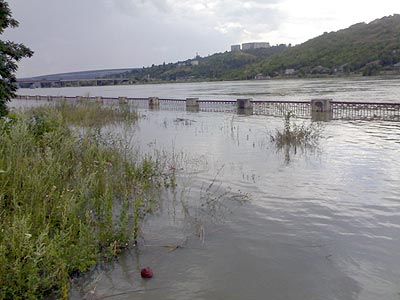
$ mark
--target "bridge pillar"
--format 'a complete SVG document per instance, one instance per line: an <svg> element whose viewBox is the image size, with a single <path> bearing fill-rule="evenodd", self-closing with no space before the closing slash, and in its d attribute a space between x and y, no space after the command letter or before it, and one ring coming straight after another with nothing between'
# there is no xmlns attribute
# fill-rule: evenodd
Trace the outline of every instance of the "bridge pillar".
<svg viewBox="0 0 400 300"><path fill-rule="evenodd" d="M148 100L148 104L150 109L152 109L159 108L160 104L159 99L158 97L149 97Z"/></svg>
<svg viewBox="0 0 400 300"><path fill-rule="evenodd" d="M333 113L332 107L331 104L332 99L312 99L311 102L311 116L313 121L328 121L332 119Z"/></svg>
<svg viewBox="0 0 400 300"><path fill-rule="evenodd" d="M242 114L249 115L253 114L253 107L252 98L249 98L245 99L237 99L236 103L237 109L238 114Z"/></svg>
<svg viewBox="0 0 400 300"><path fill-rule="evenodd" d="M95 102L100 104L104 104L103 97L99 96L98 95L95 99Z"/></svg>
<svg viewBox="0 0 400 300"><path fill-rule="evenodd" d="M198 98L186 98L186 110L192 112L197 112L199 111L199 107Z"/></svg>

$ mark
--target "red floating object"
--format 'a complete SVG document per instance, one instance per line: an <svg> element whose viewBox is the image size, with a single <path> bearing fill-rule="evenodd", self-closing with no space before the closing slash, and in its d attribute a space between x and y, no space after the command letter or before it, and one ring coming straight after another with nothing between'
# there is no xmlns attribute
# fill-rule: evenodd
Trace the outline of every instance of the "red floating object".
<svg viewBox="0 0 400 300"><path fill-rule="evenodd" d="M141 269L141 277L144 278L152 278L153 276L153 272L151 268L150 267L146 267L146 268Z"/></svg>

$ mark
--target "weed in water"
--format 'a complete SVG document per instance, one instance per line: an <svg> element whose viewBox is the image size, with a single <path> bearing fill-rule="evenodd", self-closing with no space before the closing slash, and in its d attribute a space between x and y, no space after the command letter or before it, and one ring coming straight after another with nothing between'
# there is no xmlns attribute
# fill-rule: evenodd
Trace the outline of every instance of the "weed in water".
<svg viewBox="0 0 400 300"><path fill-rule="evenodd" d="M279 150L285 150L285 159L287 162L290 161L290 153L292 149L295 154L298 149L304 151L308 149L313 150L318 146L319 141L321 137L322 128L320 123L313 122L308 125L304 123L299 125L291 121L294 116L293 112L289 112L284 115L284 125L283 130L276 129L275 133L270 135L271 142L273 142Z"/></svg>

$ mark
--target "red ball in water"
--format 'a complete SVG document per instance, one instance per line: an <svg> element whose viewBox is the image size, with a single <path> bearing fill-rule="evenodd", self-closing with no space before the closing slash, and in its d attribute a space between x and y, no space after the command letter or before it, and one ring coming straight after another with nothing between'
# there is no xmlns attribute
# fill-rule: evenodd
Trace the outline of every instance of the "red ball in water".
<svg viewBox="0 0 400 300"><path fill-rule="evenodd" d="M152 278L153 276L153 272L151 268L150 267L146 267L146 268L141 269L141 277L144 278L149 279L147 278Z"/></svg>

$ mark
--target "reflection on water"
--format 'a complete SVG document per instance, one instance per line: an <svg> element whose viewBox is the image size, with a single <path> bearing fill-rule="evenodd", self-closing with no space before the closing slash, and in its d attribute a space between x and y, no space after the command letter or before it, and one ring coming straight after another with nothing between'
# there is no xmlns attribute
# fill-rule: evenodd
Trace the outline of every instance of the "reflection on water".
<svg viewBox="0 0 400 300"><path fill-rule="evenodd" d="M158 214L147 219L142 229L143 238L138 247L125 254L115 263L95 272L91 280L84 282L81 294L75 291L76 300L84 295L87 299L239 299L350 299L373 300L377 299L398 300L400 291L400 241L398 235L400 227L400 127L398 123L382 122L355 122L333 121L325 124L318 149L291 153L290 163L285 163L285 155L270 142L270 133L283 126L281 118L213 113L202 113L155 111L144 110L140 121L135 130L135 137L143 152L162 150L175 154L175 167L179 169L179 188L165 194L162 206ZM146 281L140 278L140 267L151 266L156 274L153 279Z"/></svg>

